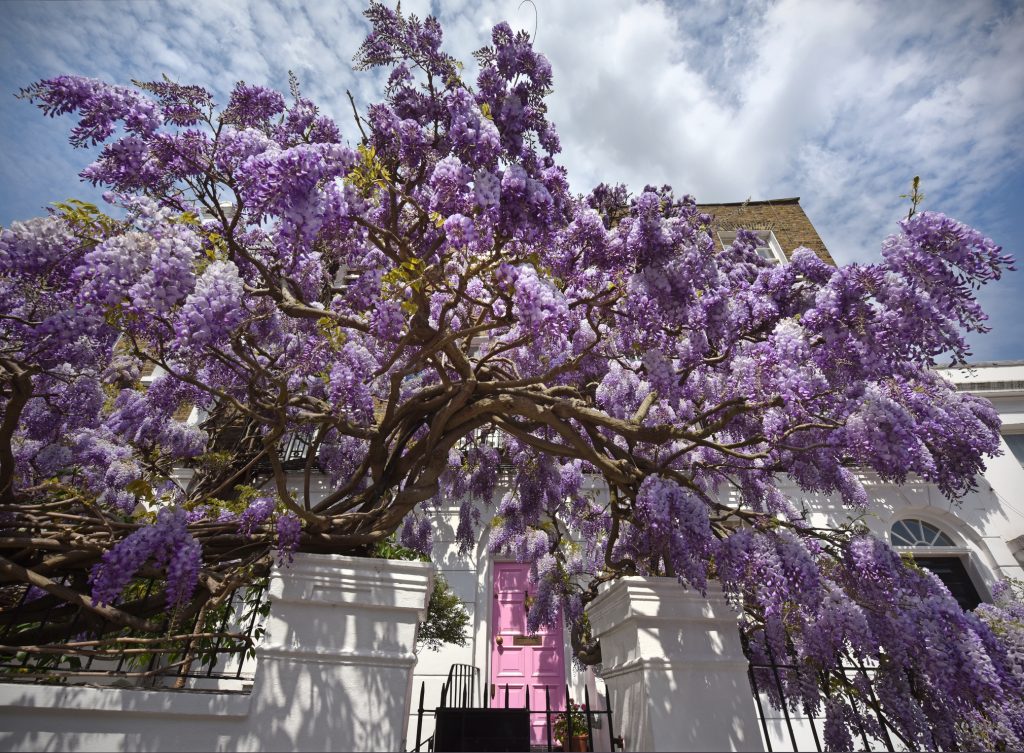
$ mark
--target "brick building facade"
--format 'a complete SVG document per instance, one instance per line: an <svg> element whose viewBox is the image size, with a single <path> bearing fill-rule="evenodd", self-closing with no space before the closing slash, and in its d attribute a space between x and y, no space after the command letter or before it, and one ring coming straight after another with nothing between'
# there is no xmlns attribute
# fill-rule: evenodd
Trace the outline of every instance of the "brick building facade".
<svg viewBox="0 0 1024 753"><path fill-rule="evenodd" d="M798 197L767 200L709 204L700 204L698 208L714 217L715 242L721 243L720 232L731 232L741 229L773 233L787 259L796 248L803 246L811 249L823 260L834 265L834 261L822 240L801 206Z"/></svg>

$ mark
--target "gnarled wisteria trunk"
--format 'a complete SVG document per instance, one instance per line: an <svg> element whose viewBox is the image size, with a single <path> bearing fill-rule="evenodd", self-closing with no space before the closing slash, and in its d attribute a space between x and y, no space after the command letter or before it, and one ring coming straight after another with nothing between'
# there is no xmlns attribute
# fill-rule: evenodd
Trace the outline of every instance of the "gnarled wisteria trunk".
<svg viewBox="0 0 1024 753"><path fill-rule="evenodd" d="M986 328L974 291L1012 264L991 239L939 213L915 214L884 242L878 263L835 268L804 248L779 267L760 259L750 232L719 250L693 198L649 185L635 195L602 184L585 197L572 195L544 100L553 85L550 65L525 36L500 23L481 51L475 86L441 46L441 27L371 4L372 31L356 56L360 67L387 70L385 99L360 111L344 133L293 85L291 96L239 82L221 108L207 89L165 80L125 87L69 75L38 82L22 93L49 115L76 114L72 144L103 147L82 177L108 188L109 211L67 201L45 218L13 224L0 235L0 513L0 572L6 601L41 597L61 615L86 613L99 623L152 631L163 611L180 623L208 613L291 551L365 553L392 534L422 552L430 546L430 507L442 498L464 500L457 537L469 548L479 535L475 501L495 505L490 547L531 563L537 591L531 626L550 620L563 603L580 661L600 659L583 614L603 583L628 575L667 575L700 592L714 576L742 617L753 654L785 655L808 669L790 690L817 710L821 691L846 682L840 668L847 654L879 663L881 708L910 746L1019 747L1024 739L1024 669L1007 642L1021 639L1021 612L1011 604L965 615L936 578L913 568L855 524L830 532L810 527L775 481L785 476L807 491L838 494L856 517L871 503L854 469L867 467L889 482L921 477L954 499L968 492L998 444L998 418L988 403L957 391L930 369L938 356L965 357L965 334ZM862 710L836 693L827 708L829 746L846 748ZM54 643L72 636L73 621L56 619L47 629L14 632L17 646ZM167 586L157 597L134 598L138 577L161 577ZM508 492L495 499L501 465L514 468ZM599 476L608 497L585 492L587 475ZM198 426L175 420L187 405L199 408Z"/></svg>

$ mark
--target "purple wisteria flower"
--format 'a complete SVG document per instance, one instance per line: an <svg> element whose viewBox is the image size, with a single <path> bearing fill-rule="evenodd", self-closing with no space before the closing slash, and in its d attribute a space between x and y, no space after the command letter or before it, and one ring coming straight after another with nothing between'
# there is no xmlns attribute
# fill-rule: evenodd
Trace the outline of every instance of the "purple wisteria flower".
<svg viewBox="0 0 1024 753"><path fill-rule="evenodd" d="M371 2L356 66L381 74L383 101L363 106L344 132L292 83L290 95L239 81L222 109L207 88L163 80L126 88L72 75L39 81L22 92L48 116L71 116L71 144L98 152L81 175L105 190L105 209L75 201L56 203L49 216L0 228L0 502L5 510L3 555L30 569L46 560L67 583L80 584L86 567L94 601L136 611L131 582L153 569L166 579L168 609L192 608L263 578L302 547L360 556L391 536L426 557L432 553L437 512L459 510L453 533L462 556L486 550L530 564L531 630L565 620L581 656L597 659L585 611L604 582L629 575L669 576L697 592L719 585L737 610L751 658L786 663L773 703L805 708L823 718L826 747L847 750L879 724L859 700L869 689L841 669L851 659L872 665L879 710L909 747L1020 749L1024 740L1021 611L1009 597L966 614L938 581L865 532L858 519L872 511L875 484L920 483L954 501L976 490L987 459L1000 451L999 416L989 402L959 391L933 369L939 359L968 357L968 336L987 327L976 290L1012 268L1012 259L983 234L937 212L920 212L898 225L875 262L836 267L811 249L785 249L790 263L773 265L758 255L759 235L744 228L722 249L715 219L669 186L598 186L585 197L572 192L548 106L554 72L527 34L498 23L477 56L475 82L445 50L441 25ZM803 497L826 499L853 521L828 531L814 526L802 508Z"/></svg>
<svg viewBox="0 0 1024 753"><path fill-rule="evenodd" d="M158 512L156 522L138 529L105 553L90 575L93 600L99 604L114 604L144 565L149 562L160 568L166 568L167 585L166 596L168 609L175 609L190 600L195 590L202 560L202 546L188 533L186 512L177 508L163 508Z"/></svg>

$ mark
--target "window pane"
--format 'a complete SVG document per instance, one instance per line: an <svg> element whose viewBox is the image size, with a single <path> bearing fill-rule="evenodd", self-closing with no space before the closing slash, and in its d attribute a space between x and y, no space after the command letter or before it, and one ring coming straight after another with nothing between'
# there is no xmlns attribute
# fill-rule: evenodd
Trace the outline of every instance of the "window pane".
<svg viewBox="0 0 1024 753"><path fill-rule="evenodd" d="M899 521L892 526L891 533L892 544L896 546L913 546L913 539L908 530L904 521Z"/></svg>
<svg viewBox="0 0 1024 753"><path fill-rule="evenodd" d="M1012 453L1016 458L1018 462L1024 465L1024 434L1011 434L1003 436L1008 445Z"/></svg>
<svg viewBox="0 0 1024 753"><path fill-rule="evenodd" d="M895 522L890 529L891 543L895 546L934 546L938 547L955 546L954 541L946 534L932 524L916 519L907 519Z"/></svg>

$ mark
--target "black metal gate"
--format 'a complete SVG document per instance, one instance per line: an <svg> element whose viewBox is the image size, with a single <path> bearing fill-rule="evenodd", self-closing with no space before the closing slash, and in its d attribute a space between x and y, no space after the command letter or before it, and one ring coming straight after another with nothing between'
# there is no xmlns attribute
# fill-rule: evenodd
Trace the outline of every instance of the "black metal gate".
<svg viewBox="0 0 1024 753"><path fill-rule="evenodd" d="M594 731L601 717L606 717L611 749L622 748L622 740L614 734L612 708L608 700L604 710L593 709L588 689L584 688L583 704L580 710L586 722L575 730L572 715L551 707L550 690L546 685L544 709L531 710L530 690L527 686L524 708L509 707L509 685L491 689L498 691L488 696L480 682L478 668L468 665L453 665L441 691L440 706L432 711L425 708L426 681L422 682L416 714L416 742L411 751L493 751L530 750L530 718L542 714L545 722L546 744L533 749L552 751L564 751L563 742L554 738L554 728L560 716L565 718L565 741L585 738L585 751L594 751ZM424 716L434 716L436 732L426 739L421 736ZM575 705L566 687L565 708L570 709Z"/></svg>
<svg viewBox="0 0 1024 753"><path fill-rule="evenodd" d="M748 675L767 752L815 750L819 753L824 751L822 728L824 724L823 712L816 713L805 704L801 707L802 714L797 715L787 697L787 687L796 683L799 674L808 670L793 663L779 662L769 649L767 660L759 661L749 660ZM851 705L860 706L865 714L874 715L874 723L867 729L858 723L856 732L865 751L883 751L912 750L910 744L898 734L881 712L879 702L874 690L874 668L859 662L842 666L840 671L849 678L858 678L863 691L858 698L848 688L835 690L843 693ZM770 725L778 728L773 736Z"/></svg>

